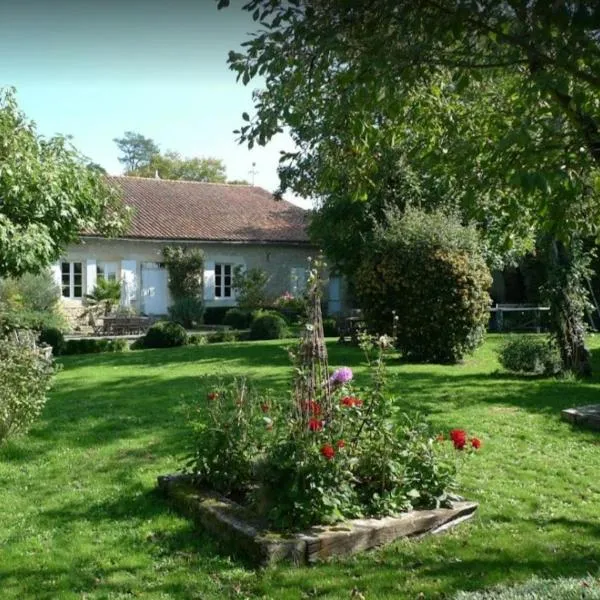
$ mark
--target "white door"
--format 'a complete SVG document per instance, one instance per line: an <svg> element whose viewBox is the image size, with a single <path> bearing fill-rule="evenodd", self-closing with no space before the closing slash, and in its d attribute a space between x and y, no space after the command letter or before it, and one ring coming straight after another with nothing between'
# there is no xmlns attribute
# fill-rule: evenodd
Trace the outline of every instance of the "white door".
<svg viewBox="0 0 600 600"><path fill-rule="evenodd" d="M159 265L150 263L142 265L142 302L143 310L146 314L157 315L162 315L167 313L168 301L167 276L167 270Z"/></svg>
<svg viewBox="0 0 600 600"><path fill-rule="evenodd" d="M329 278L328 308L328 314L331 315L339 314L341 311L341 278L336 276Z"/></svg>

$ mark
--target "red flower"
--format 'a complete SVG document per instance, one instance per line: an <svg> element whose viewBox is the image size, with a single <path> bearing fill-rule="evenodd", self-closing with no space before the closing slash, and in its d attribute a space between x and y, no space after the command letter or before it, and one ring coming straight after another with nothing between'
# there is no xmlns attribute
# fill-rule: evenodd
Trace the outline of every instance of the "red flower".
<svg viewBox="0 0 600 600"><path fill-rule="evenodd" d="M321 405L311 399L310 401L302 403L302 408L303 412L307 412L314 416L319 416L321 413Z"/></svg>
<svg viewBox="0 0 600 600"><path fill-rule="evenodd" d="M348 407L352 407L356 406L358 407L362 406L363 402L362 400L356 397L347 396L343 398L342 397L341 403L343 406Z"/></svg>
<svg viewBox="0 0 600 600"><path fill-rule="evenodd" d="M261 403L260 407L263 413L267 413L269 410L269 405L266 403Z"/></svg>
<svg viewBox="0 0 600 600"><path fill-rule="evenodd" d="M463 450L466 444L467 440L467 435L465 430L459 429L455 429L450 431L450 438L454 445L455 449L459 450Z"/></svg>
<svg viewBox="0 0 600 600"><path fill-rule="evenodd" d="M320 449L321 453L327 460L331 460L335 455L335 451L332 445L330 444L326 444Z"/></svg>
<svg viewBox="0 0 600 600"><path fill-rule="evenodd" d="M474 437L470 440L473 448L476 450L480 449L480 448L482 444L481 440L475 437Z"/></svg>
<svg viewBox="0 0 600 600"><path fill-rule="evenodd" d="M207 396L209 400L214 400L218 398L219 396L218 392L209 392Z"/></svg>
<svg viewBox="0 0 600 600"><path fill-rule="evenodd" d="M341 439L337 441L336 445L338 449L344 448L345 446L345 441L342 439Z"/></svg>
<svg viewBox="0 0 600 600"><path fill-rule="evenodd" d="M313 431L318 431L322 430L323 426L323 421L315 418L311 418L309 421L308 425L310 430Z"/></svg>

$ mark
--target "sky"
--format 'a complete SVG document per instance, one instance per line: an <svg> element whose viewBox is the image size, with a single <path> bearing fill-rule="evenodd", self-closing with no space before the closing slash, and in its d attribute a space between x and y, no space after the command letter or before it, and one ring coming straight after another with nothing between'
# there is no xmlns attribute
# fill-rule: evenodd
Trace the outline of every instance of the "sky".
<svg viewBox="0 0 600 600"><path fill-rule="evenodd" d="M20 107L37 125L43 135L63 134L72 136L74 145L84 154L114 175L122 172L114 139L129 129L154 139L162 150L174 150L186 156L211 156L223 159L226 165L228 179L251 179L254 170L254 183L274 192L278 185L277 167L280 151L294 149L289 136L280 135L264 148L249 149L238 144L233 130L242 125L241 112L252 112L252 91L262 84L257 80L244 87L226 65L228 50L237 50L255 27L249 14L241 10L242 0L233 0L229 9L218 11L212 0L0 0L0 86L15 86ZM305 207L311 205L307 200L287 197Z"/></svg>

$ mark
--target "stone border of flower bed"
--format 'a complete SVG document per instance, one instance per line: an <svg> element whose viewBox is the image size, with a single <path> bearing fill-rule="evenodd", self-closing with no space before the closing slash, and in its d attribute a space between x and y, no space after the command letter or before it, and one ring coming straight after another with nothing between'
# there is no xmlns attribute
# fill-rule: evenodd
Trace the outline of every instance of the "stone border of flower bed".
<svg viewBox="0 0 600 600"><path fill-rule="evenodd" d="M184 475L158 476L158 488L176 508L219 539L229 544L242 554L261 565L273 564L280 561L290 561L298 565L307 564L331 557L349 555L390 543L399 538L441 532L472 517L478 507L477 503L464 501L454 503L452 508L412 511L397 517L387 517L380 519L356 519L330 526L319 526L300 533L286 535L267 531L255 520L250 517L242 506L215 493L199 490L191 485L190 478Z"/></svg>
<svg viewBox="0 0 600 600"><path fill-rule="evenodd" d="M585 426L595 430L600 430L600 404L595 405L589 405L572 408L561 411L561 416L563 420L576 424Z"/></svg>

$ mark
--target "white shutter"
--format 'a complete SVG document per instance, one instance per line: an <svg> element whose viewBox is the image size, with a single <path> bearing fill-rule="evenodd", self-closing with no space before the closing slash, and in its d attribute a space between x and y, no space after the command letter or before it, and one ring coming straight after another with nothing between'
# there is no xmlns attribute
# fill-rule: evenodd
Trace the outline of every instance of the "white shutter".
<svg viewBox="0 0 600 600"><path fill-rule="evenodd" d="M85 265L86 263L86 285L85 289L87 294L91 294L96 286L97 280L97 266L96 259L87 259Z"/></svg>
<svg viewBox="0 0 600 600"><path fill-rule="evenodd" d="M215 286L215 261L206 261L204 268L204 300L214 300Z"/></svg>
<svg viewBox="0 0 600 600"><path fill-rule="evenodd" d="M53 279L54 283L62 289L62 279L61 262L59 261L51 265L51 272Z"/></svg>
<svg viewBox="0 0 600 600"><path fill-rule="evenodd" d="M122 288L121 301L124 306L129 306L136 303L137 296L137 261L133 260L121 260L121 276Z"/></svg>

